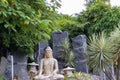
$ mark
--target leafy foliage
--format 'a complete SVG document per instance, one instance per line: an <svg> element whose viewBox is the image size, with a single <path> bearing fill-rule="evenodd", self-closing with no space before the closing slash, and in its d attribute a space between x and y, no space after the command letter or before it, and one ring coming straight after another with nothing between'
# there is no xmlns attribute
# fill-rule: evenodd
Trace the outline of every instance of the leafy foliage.
<svg viewBox="0 0 120 80"><path fill-rule="evenodd" d="M1 0L0 3L0 35L0 45L1 45L0 49L2 53L5 50L11 51L15 50L22 51L26 53L33 53L34 51L34 46L42 39L47 39L47 41L50 37L51 32L52 34L52 26L49 25L53 22L47 18L48 16L48 15L44 14L45 12L49 14L49 15L53 13L54 12L51 6L46 5L46 4L45 0L21 0L23 1L17 0ZM53 0L53 4L55 1L57 0Z"/></svg>
<svg viewBox="0 0 120 80"><path fill-rule="evenodd" d="M93 5L97 2L98 2L110 3L110 0L85 0L86 2L86 4L84 4L88 7L87 8Z"/></svg>
<svg viewBox="0 0 120 80"><path fill-rule="evenodd" d="M88 4L90 5L88 6L87 6L86 10L81 12L82 13L77 14L75 17L71 16L68 17L72 17L67 19L68 20L70 21L68 22L67 22L61 25L61 30L64 31L68 31L70 35L70 38L72 38L80 34L86 34L87 38L88 37L95 33L96 34L98 34L102 32L103 30L109 37L110 32L112 32L112 31L117 25L120 21L120 7L111 7L110 2L109 4L109 0L86 0L87 2L86 6ZM66 19L66 18L67 17L63 18L64 19ZM62 20L61 18L60 22Z"/></svg>
<svg viewBox="0 0 120 80"><path fill-rule="evenodd" d="M73 21L71 16L66 15L62 14L57 14L57 13L53 15L49 18L51 19L53 23L52 22L52 26L54 26L54 31L60 31L58 32L65 31L62 29L66 28L63 26L67 24L67 23L71 23L76 21Z"/></svg>
<svg viewBox="0 0 120 80"><path fill-rule="evenodd" d="M90 36L94 33L97 33L98 34L102 32L103 31L104 31L108 34L107 35L111 34L109 33L116 27L120 20L120 7L111 7L110 4L106 4L106 2L98 0L95 0L97 1L86 9L88 10L81 12L78 16L78 22L82 24L86 24L84 26L84 34L88 35L86 36Z"/></svg>
<svg viewBox="0 0 120 80"><path fill-rule="evenodd" d="M63 31L67 31L69 34L70 38L72 38L80 34L83 34L84 32L84 24L82 24L78 22L76 17L68 16L70 18L67 18L67 22L64 21L64 24L61 25L61 30Z"/></svg>

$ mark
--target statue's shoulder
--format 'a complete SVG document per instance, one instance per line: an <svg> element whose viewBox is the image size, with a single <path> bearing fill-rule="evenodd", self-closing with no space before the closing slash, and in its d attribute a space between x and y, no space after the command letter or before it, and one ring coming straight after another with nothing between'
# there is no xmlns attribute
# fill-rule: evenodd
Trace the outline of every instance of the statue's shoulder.
<svg viewBox="0 0 120 80"><path fill-rule="evenodd" d="M57 59L53 58L54 61L57 61Z"/></svg>
<svg viewBox="0 0 120 80"><path fill-rule="evenodd" d="M46 60L44 59L44 58L40 60L42 61Z"/></svg>

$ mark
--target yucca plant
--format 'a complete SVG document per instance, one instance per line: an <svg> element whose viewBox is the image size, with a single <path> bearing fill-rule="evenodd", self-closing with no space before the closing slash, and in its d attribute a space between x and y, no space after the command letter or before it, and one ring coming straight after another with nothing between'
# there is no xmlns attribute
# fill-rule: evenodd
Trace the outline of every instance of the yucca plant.
<svg viewBox="0 0 120 80"><path fill-rule="evenodd" d="M88 44L88 63L91 68L99 72L102 80L103 80L103 74L104 72L110 70L108 69L111 64L113 60L113 55L112 50L113 52L112 44L110 43L110 39L107 38L104 32L100 33L102 34L97 35L93 34L89 39Z"/></svg>
<svg viewBox="0 0 120 80"><path fill-rule="evenodd" d="M117 80L120 80L120 24L119 27L118 27L112 32L110 37L111 41L111 44L113 44L114 52L117 56L116 59L117 57L117 62L116 60L117 64Z"/></svg>
<svg viewBox="0 0 120 80"><path fill-rule="evenodd" d="M71 50L69 41L66 39L62 42L62 47L64 47L60 50L61 54L61 58L65 60L67 62L65 66L75 67L74 66L74 58L73 51Z"/></svg>

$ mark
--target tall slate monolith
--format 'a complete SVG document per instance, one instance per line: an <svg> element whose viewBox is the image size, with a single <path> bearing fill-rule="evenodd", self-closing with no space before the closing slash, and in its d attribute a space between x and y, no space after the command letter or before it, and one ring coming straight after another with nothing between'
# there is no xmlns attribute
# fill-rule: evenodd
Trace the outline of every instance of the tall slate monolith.
<svg viewBox="0 0 120 80"><path fill-rule="evenodd" d="M86 61L87 60L86 57L86 52L87 48L86 37L85 35L79 35L73 38L72 39L73 52L75 57L75 69L79 72L83 72L88 73L88 67Z"/></svg>
<svg viewBox="0 0 120 80"><path fill-rule="evenodd" d="M58 60L59 69L63 69L65 65L66 65L65 60L60 57L61 55L61 51L59 50L63 49L63 44L62 44L65 39L69 40L67 39L69 39L68 36L68 32L55 32L52 34L53 46L53 53L54 57Z"/></svg>

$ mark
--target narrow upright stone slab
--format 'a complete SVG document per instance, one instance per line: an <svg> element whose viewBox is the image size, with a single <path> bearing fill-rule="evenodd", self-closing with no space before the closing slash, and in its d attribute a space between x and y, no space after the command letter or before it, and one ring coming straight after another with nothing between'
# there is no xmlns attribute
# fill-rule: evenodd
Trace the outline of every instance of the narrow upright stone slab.
<svg viewBox="0 0 120 80"><path fill-rule="evenodd" d="M7 55L7 64L5 68L5 71L3 77L4 80L12 80L12 76L11 73L12 75L11 71L12 67L11 69L11 55Z"/></svg>
<svg viewBox="0 0 120 80"><path fill-rule="evenodd" d="M42 41L38 43L36 53L34 56L35 56L36 63L40 64L40 60L44 57L44 51L47 46L48 46L48 42L46 41Z"/></svg>
<svg viewBox="0 0 120 80"><path fill-rule="evenodd" d="M61 51L59 50L63 49L63 45L62 47L63 44L62 44L65 39L69 40L68 39L68 32L56 32L52 34L53 46L53 54L54 56L58 61L59 68L62 69L65 65L66 64L65 61L66 60L64 60L60 57L61 53Z"/></svg>
<svg viewBox="0 0 120 80"><path fill-rule="evenodd" d="M0 68L0 75L3 75L5 71L5 69L7 65L7 59L5 57L1 57Z"/></svg>
<svg viewBox="0 0 120 80"><path fill-rule="evenodd" d="M88 67L86 61L86 48L87 50L86 36L84 35L79 35L77 36L73 38L72 37L72 42L73 50L75 58L75 67L78 72L81 72L79 71L84 72L88 73Z"/></svg>

